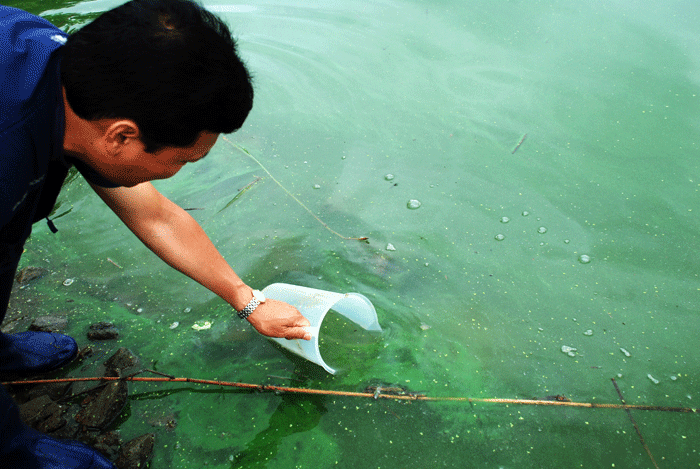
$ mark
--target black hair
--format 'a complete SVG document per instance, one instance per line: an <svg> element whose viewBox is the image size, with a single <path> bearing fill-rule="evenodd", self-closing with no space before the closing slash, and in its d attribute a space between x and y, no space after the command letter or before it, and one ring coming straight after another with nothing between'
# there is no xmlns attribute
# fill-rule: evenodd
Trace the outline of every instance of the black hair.
<svg viewBox="0 0 700 469"><path fill-rule="evenodd" d="M187 0L133 0L103 14L70 36L62 49L61 77L69 105L80 118L88 120L107 118L125 118L133 120L138 126L147 152L154 152L166 146L183 147L193 144L201 132L230 133L241 127L252 107L253 91L251 76L236 51L236 43L224 22L198 4Z"/></svg>

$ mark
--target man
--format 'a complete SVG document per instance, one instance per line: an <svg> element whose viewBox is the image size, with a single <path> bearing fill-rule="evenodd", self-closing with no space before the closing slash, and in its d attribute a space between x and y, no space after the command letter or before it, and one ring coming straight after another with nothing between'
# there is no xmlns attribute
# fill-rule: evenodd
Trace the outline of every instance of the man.
<svg viewBox="0 0 700 469"><path fill-rule="evenodd" d="M307 320L291 305L262 297L240 279L215 248L200 226L183 210L158 192L149 181L174 176L185 164L196 162L207 154L221 133L230 133L241 127L253 104L253 90L249 74L236 53L236 46L225 24L198 5L186 0L135 0L105 13L70 37L42 19L17 9L0 6L0 243L0 323L4 317L19 259L33 223L48 217L69 168L74 164L101 198L146 245L164 261L220 296L265 336L310 339ZM3 467L98 468L113 467L104 458L83 444L54 440L29 429L19 419L17 409L5 389L0 386L0 457ZM75 341L66 335L34 332L0 336L0 379L10 375L28 375L54 370L71 361L78 350Z"/></svg>

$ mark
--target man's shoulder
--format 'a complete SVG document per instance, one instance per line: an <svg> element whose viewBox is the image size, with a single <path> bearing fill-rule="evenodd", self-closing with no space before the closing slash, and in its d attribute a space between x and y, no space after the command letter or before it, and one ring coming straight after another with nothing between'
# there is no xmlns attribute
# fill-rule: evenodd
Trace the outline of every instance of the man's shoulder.
<svg viewBox="0 0 700 469"><path fill-rule="evenodd" d="M0 5L0 81L3 85L0 90L0 132L20 120L24 114L32 109L31 101L36 89L40 84L53 54L67 39L67 35L44 19L21 10Z"/></svg>

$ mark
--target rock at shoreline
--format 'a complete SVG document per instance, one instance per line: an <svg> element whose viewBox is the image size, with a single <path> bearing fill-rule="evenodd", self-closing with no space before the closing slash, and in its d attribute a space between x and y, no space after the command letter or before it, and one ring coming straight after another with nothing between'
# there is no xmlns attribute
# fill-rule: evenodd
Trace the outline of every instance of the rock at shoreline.
<svg viewBox="0 0 700 469"><path fill-rule="evenodd" d="M89 331L87 335L89 340L110 340L118 338L119 334L114 324L107 322L99 322L90 326Z"/></svg>
<svg viewBox="0 0 700 469"><path fill-rule="evenodd" d="M115 430L103 434L91 435L86 435L83 439L84 443L92 447L104 455L104 456L113 461L117 456L119 452L121 444L121 438L119 430Z"/></svg>
<svg viewBox="0 0 700 469"><path fill-rule="evenodd" d="M120 453L114 464L120 469L137 469L145 467L146 463L152 458L155 439L155 434L150 433L134 438L122 446Z"/></svg>
<svg viewBox="0 0 700 469"><path fill-rule="evenodd" d="M100 393L96 397L88 398L86 405L75 417L75 420L89 429L104 429L119 415L127 403L128 397L128 386L126 381L114 381L108 383Z"/></svg>
<svg viewBox="0 0 700 469"><path fill-rule="evenodd" d="M43 395L25 403L19 406L20 413L22 420L32 427L41 432L48 433L55 431L67 424L66 421L62 416L63 412L63 408L48 397L49 396Z"/></svg>
<svg viewBox="0 0 700 469"><path fill-rule="evenodd" d="M27 400L31 400L44 395L55 401L61 399L68 391L72 383L68 382L69 383L58 382L60 383L50 383L40 384L30 389L27 394Z"/></svg>
<svg viewBox="0 0 700 469"><path fill-rule="evenodd" d="M107 361L103 362L105 367L111 376L115 376L124 377L134 372L138 371L137 367L140 363L138 358L131 351L124 347L120 347Z"/></svg>
<svg viewBox="0 0 700 469"><path fill-rule="evenodd" d="M24 286L32 281L42 277L49 271L43 268L28 266L19 271L16 276L15 279L20 286Z"/></svg>
<svg viewBox="0 0 700 469"><path fill-rule="evenodd" d="M29 327L29 331L52 332L60 332L66 329L68 322L66 317L60 316L48 315L46 316L41 316L36 318Z"/></svg>

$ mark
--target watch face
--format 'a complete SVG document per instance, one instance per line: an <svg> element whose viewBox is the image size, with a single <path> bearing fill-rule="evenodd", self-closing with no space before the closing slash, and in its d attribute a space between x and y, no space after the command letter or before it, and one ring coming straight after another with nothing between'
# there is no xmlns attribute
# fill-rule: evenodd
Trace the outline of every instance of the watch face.
<svg viewBox="0 0 700 469"><path fill-rule="evenodd" d="M256 299L261 303L265 302L266 299L264 295L261 291L257 290L253 290L253 292L252 292L255 299Z"/></svg>

